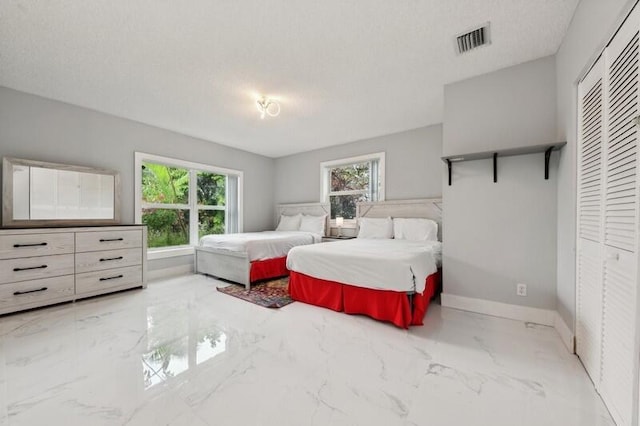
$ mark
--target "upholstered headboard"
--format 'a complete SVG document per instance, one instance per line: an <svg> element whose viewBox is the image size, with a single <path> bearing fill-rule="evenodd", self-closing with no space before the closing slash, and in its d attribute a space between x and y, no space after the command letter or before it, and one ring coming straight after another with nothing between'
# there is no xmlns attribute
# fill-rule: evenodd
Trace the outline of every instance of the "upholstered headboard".
<svg viewBox="0 0 640 426"><path fill-rule="evenodd" d="M330 223L330 203L298 203L296 204L281 204L276 206L276 227L281 215L293 216L299 213L312 216L318 216L327 215L325 227L325 235L329 235L330 229L329 223Z"/></svg>
<svg viewBox="0 0 640 426"><path fill-rule="evenodd" d="M385 218L383 217L412 218L425 218L433 220L438 224L438 239L442 242L442 199L427 199L399 200L376 202L361 202L357 204L356 213L356 217Z"/></svg>

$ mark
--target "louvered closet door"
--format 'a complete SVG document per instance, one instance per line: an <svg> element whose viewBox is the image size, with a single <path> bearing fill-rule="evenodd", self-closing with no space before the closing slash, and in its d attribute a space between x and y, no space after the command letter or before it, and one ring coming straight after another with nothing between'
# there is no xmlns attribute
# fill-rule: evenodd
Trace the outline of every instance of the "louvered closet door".
<svg viewBox="0 0 640 426"><path fill-rule="evenodd" d="M604 164L603 141L604 126L603 119L603 61L601 57L579 85L579 128L577 217L578 229L577 256L576 325L576 351L594 384L598 387L600 380L602 293L603 269L602 267L604 231L603 220L603 168Z"/></svg>
<svg viewBox="0 0 640 426"><path fill-rule="evenodd" d="M637 396L635 385L637 381L637 344L636 340L637 304L638 226L638 183L637 179L638 155L638 128L634 122L638 114L638 91L640 11L636 8L623 25L605 51L605 113L606 145L604 225L605 244L602 327L601 394L619 426L632 424L634 407Z"/></svg>

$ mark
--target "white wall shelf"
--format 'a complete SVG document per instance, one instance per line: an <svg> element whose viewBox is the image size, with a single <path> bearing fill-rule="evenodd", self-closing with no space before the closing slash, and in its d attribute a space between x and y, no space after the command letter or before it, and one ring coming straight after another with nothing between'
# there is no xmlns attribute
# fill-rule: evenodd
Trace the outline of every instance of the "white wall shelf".
<svg viewBox="0 0 640 426"><path fill-rule="evenodd" d="M497 182L497 158L502 157L531 154L536 153L545 153L545 159L544 167L545 173L545 179L549 179L549 162L552 151L562 149L566 144L566 142L559 142L557 143L547 144L498 150L478 152L458 155L454 155L441 157L448 167L448 185L451 186L452 182L452 163L459 162L493 158L493 175L494 183Z"/></svg>

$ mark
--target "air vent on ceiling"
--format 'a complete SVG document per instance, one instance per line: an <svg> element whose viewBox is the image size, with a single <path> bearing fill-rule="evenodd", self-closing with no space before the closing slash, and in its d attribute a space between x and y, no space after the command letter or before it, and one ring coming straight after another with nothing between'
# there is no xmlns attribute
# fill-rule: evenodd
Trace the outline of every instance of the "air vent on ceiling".
<svg viewBox="0 0 640 426"><path fill-rule="evenodd" d="M457 36L456 39L457 53L462 54L484 45L490 44L490 37L489 30L490 24L486 23L480 27Z"/></svg>

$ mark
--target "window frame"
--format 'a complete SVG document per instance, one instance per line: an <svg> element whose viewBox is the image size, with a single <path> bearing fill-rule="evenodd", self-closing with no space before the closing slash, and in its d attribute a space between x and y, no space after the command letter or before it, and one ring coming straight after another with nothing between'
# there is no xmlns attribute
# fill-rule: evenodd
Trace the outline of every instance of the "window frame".
<svg viewBox="0 0 640 426"><path fill-rule="evenodd" d="M378 188L376 201L385 201L385 151L357 156L327 161L320 162L320 173L321 193L320 202L329 203L331 195L340 195L359 194L367 192L373 195L371 185L374 180L371 176L368 191L360 190L338 191L331 191L330 176L330 169L338 167L377 161L377 168L378 174L377 178ZM344 218L343 225L344 228L356 228L356 218L350 219ZM330 219L330 226L336 227L335 219Z"/></svg>
<svg viewBox="0 0 640 426"><path fill-rule="evenodd" d="M198 231L199 215L199 210L225 210L225 233L229 233L229 213L228 209L229 201L229 175L237 178L237 232L243 232L243 171L194 162L142 152L134 152L134 168L135 223L142 223L142 208L176 209L189 210L189 244L175 246L148 248L147 255L149 260L194 254L194 247L199 239ZM145 162L186 169L189 173L189 188L188 203L184 204L146 203L142 201L142 165ZM199 205L197 201L197 172L205 172L226 175L225 190L225 206L219 206Z"/></svg>

